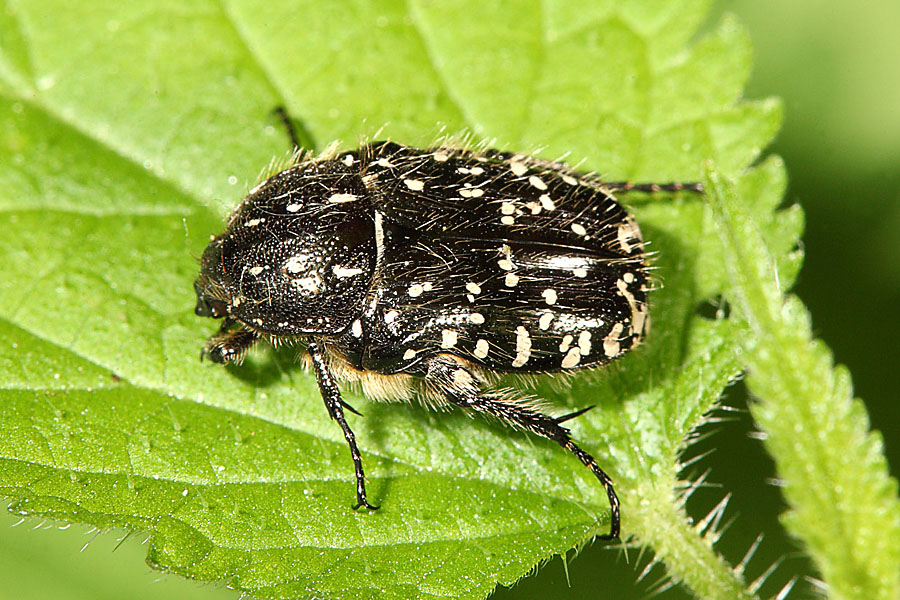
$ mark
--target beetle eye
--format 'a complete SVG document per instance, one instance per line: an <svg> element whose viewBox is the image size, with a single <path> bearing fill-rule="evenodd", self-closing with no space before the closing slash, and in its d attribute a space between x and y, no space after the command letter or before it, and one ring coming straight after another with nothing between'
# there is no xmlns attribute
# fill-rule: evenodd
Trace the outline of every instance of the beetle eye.
<svg viewBox="0 0 900 600"><path fill-rule="evenodd" d="M198 296L198 300L195 309L195 314L202 317L223 318L227 313L227 308L225 302L215 299L209 299L202 296Z"/></svg>

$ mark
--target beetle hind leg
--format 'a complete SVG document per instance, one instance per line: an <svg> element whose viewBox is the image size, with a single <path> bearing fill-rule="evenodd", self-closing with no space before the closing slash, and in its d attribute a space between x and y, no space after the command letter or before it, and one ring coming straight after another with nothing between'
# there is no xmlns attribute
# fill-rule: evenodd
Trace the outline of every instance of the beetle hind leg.
<svg viewBox="0 0 900 600"><path fill-rule="evenodd" d="M611 480L591 455L582 449L571 439L569 429L561 425L562 422L579 415L582 411L556 418L545 415L525 402L517 402L514 398L502 393L483 391L481 381L465 366L447 356L440 356L430 361L427 379L432 382L433 390L442 395L454 405L494 417L512 427L525 430L554 441L577 457L594 475L605 489L610 506L610 534L599 536L603 539L614 539L619 537L620 525L620 513L619 502Z"/></svg>

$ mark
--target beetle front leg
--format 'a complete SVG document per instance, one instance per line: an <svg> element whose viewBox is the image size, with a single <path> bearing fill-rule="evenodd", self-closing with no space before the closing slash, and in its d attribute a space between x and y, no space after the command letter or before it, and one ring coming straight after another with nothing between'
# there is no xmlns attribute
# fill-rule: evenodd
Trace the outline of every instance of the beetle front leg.
<svg viewBox="0 0 900 600"><path fill-rule="evenodd" d="M213 363L225 364L235 361L240 361L253 344L257 342L259 338L256 333L241 326L235 327L236 322L229 317L222 324L217 334L209 339L201 352L201 361L207 355Z"/></svg>
<svg viewBox="0 0 900 600"><path fill-rule="evenodd" d="M331 418L339 424L349 447L355 470L357 489L357 503L353 509L358 509L363 506L370 510L375 510L380 507L369 504L366 497L365 480L362 461L355 436L346 421L343 408L347 405L342 401L339 388L329 367L323 348L317 342L310 342L307 347L307 351L310 356L322 397Z"/></svg>

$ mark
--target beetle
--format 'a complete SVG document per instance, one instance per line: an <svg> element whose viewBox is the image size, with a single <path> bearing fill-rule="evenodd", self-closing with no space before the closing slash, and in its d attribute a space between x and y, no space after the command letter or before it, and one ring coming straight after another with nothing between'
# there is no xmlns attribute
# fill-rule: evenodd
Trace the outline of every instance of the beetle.
<svg viewBox="0 0 900 600"><path fill-rule="evenodd" d="M534 374L573 371L601 366L623 355L642 341L648 329L648 267L640 228L613 195L618 192L700 190L699 184L643 184L609 183L560 163L502 151L441 145L423 149L387 142L365 144L353 151L306 156L257 185L235 209L223 234L213 237L201 258L201 271L194 284L197 316L224 319L219 330L205 345L203 353L216 363L238 362L257 341L305 343L304 365L314 373L327 410L343 431L355 469L357 508L376 509L367 499L363 466L355 437L343 410L358 413L342 400L338 382L355 382L368 397L378 400L418 399L431 407L457 407L498 418L503 423L552 440L577 457L604 486L611 510L608 540L620 536L619 502L611 480L591 455L574 443L564 423L589 409L558 417L546 415L532 397L497 385L498 376L505 373Z"/></svg>

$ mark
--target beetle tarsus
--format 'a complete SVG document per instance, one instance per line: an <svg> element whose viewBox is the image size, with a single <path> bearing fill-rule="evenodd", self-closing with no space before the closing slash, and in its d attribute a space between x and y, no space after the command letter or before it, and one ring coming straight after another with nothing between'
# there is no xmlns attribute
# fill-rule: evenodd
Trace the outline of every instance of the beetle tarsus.
<svg viewBox="0 0 900 600"><path fill-rule="evenodd" d="M358 503L352 508L357 511L359 508L364 507L369 510L378 510L381 506L374 506L368 503L368 501L364 498L358 498Z"/></svg>
<svg viewBox="0 0 900 600"><path fill-rule="evenodd" d="M215 364L226 364L241 359L245 354L259 339L256 333L243 327L234 328L235 322L227 319L222 325L218 333L209 339L201 352L201 363L206 356Z"/></svg>

